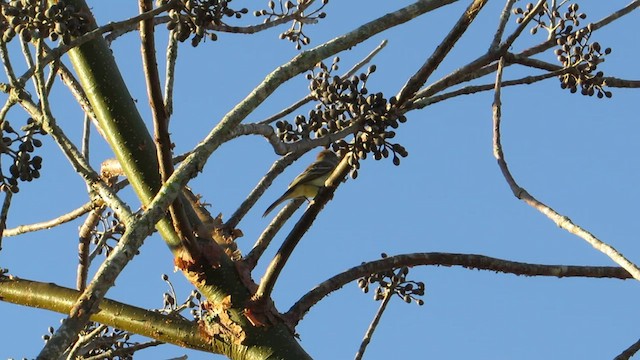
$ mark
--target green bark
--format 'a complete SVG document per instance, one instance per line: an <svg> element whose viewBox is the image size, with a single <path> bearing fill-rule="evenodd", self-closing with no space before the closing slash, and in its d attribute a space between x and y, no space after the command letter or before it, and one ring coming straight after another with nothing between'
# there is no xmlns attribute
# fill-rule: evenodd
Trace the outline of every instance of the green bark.
<svg viewBox="0 0 640 360"><path fill-rule="evenodd" d="M105 298L100 304L100 311L91 316L91 320L97 322L152 338L160 341L177 344L194 349L206 351L210 348L204 335L198 331L196 324L178 316L168 316L152 311L110 300ZM36 308L50 310L64 314L68 314L72 306L80 294L79 291L52 284L0 276L0 297L4 301Z"/></svg>
<svg viewBox="0 0 640 360"><path fill-rule="evenodd" d="M102 129L122 168L144 206L149 204L161 187L161 183L154 143L140 115L121 75L111 52L103 38L98 38L69 51L68 55L96 115L99 124ZM212 342L212 351L226 355L232 359L308 359L309 357L299 345L291 332L282 324L254 328L243 315L243 306L251 295L231 262L222 260L220 267L213 269L206 269L198 278L198 288L210 301L217 302L229 295L233 301L232 308L226 310L232 321L240 327L245 335L241 345L237 338L221 336L222 341ZM164 218L156 226L160 234L173 251L180 247L180 241L169 219ZM74 5L90 13L84 0L74 0Z"/></svg>

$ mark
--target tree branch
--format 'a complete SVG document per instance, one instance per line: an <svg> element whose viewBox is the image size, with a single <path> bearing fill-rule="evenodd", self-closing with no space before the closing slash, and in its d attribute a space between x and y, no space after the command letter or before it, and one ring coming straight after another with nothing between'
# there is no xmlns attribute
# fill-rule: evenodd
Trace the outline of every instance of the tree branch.
<svg viewBox="0 0 640 360"><path fill-rule="evenodd" d="M210 342L219 340L209 338L200 331L197 323L175 315L167 316L155 311L147 310L108 299L104 299L100 304L100 311L91 316L91 320L110 326L125 330L161 341L203 351L210 352L212 348ZM12 277L0 276L0 299L6 302L68 314L80 292L50 283L43 283Z"/></svg>
<svg viewBox="0 0 640 360"><path fill-rule="evenodd" d="M480 92L493 90L496 84L492 83L490 84L466 86L457 90L429 97L419 99L412 102L411 107L413 109L420 109L428 106L457 96L474 94ZM535 76L529 76L518 79L511 80L502 82L502 86L504 87L520 85L527 85L542 81L547 79L556 77L563 74L568 70L565 69L560 69L560 70Z"/></svg>
<svg viewBox="0 0 640 360"><path fill-rule="evenodd" d="M140 21L146 19L151 18L175 6L176 0L169 0L166 4L150 11L120 22L113 22L93 30L79 37L74 39L68 44L62 44L55 48L50 50L46 56L41 61L41 66L47 65L53 61L57 60L63 55L72 49L79 47L81 45L98 38L105 33L124 26L131 25L137 27ZM30 66L28 70L17 80L20 84L24 84L35 72L35 66Z"/></svg>
<svg viewBox="0 0 640 360"><path fill-rule="evenodd" d="M246 26L242 27L223 24L216 25L211 23L206 26L207 30L221 32L241 34L253 34L281 25L300 18L304 12L315 0L311 0L299 6L298 10L290 14L277 19L260 24ZM136 24L129 24L131 23L116 28L109 34L104 37L110 43L119 37L129 32L137 30ZM155 25L159 25L167 23L171 20L169 16L160 16L153 19Z"/></svg>
<svg viewBox="0 0 640 360"><path fill-rule="evenodd" d="M565 68L561 66L544 61L527 57L520 54L513 54L507 53L504 58L510 62L538 69L549 71L559 71ZM601 85L609 87L620 88L640 88L640 80L634 80L622 79L614 77L603 77ZM573 68L568 68L565 72L575 71Z"/></svg>
<svg viewBox="0 0 640 360"><path fill-rule="evenodd" d="M630 279L631 276L625 269L618 267L552 265L525 263L505 260L481 255L446 253L416 253L393 256L359 265L347 270L324 281L299 299L284 315L293 325L297 324L309 310L313 306L330 293L339 289L348 283L368 275L399 268L403 266L444 266L449 267L458 266L475 270L484 270L502 273L527 276L574 277Z"/></svg>
<svg viewBox="0 0 640 360"><path fill-rule="evenodd" d="M11 62L6 45L5 41L0 40L0 60L2 61L4 69L8 79L11 86L18 86L18 82L14 71Z"/></svg>
<svg viewBox="0 0 640 360"><path fill-rule="evenodd" d="M309 94L288 107L277 113L263 120L258 122L258 124L269 124L293 112L297 109L304 105L313 100L313 96ZM346 79L352 76L361 68L372 60L387 44L387 40L383 40L375 49L359 62L352 67L351 69L341 76L342 79Z"/></svg>
<svg viewBox="0 0 640 360"><path fill-rule="evenodd" d="M289 153L276 161L275 161L271 167L262 179L258 183L239 207L232 215L226 223L225 226L228 228L235 228L246 214L255 204L272 183L275 178L279 175L289 166L303 155L303 153Z"/></svg>
<svg viewBox="0 0 640 360"><path fill-rule="evenodd" d="M500 101L502 72L504 64L504 58L501 58L498 67L496 77L494 102L493 105L493 150L494 156L497 160L499 168L512 191L514 196L531 206L546 216L551 220L559 227L585 240L595 248L603 253L630 273L636 280L640 280L640 269L626 258L614 248L600 240L588 231L573 223L569 218L558 213L554 209L539 201L531 195L523 188L518 185L509 170L502 149L500 132L501 114L501 99Z"/></svg>
<svg viewBox="0 0 640 360"><path fill-rule="evenodd" d="M500 42L510 16L513 6L517 0L507 0L505 6L502 11L500 17L499 24L495 33L492 41L489 47L490 52L493 49L497 49Z"/></svg>
<svg viewBox="0 0 640 360"><path fill-rule="evenodd" d="M426 98L455 85L473 80L489 74L497 69L497 63L490 64L497 58L490 55L491 51L481 56L464 66L441 78L417 93L414 99ZM629 13L640 5L640 0L635 0L624 8L612 14L597 22L592 24L592 28L594 31L603 27L609 24L618 18ZM549 40L521 52L514 56L528 57L542 52L552 47L557 45L555 40ZM613 77L610 86L621 87L638 87L637 81L630 80L626 81L618 81ZM413 109L413 101L405 106ZM572 34L574 34L580 29L576 29Z"/></svg>
<svg viewBox="0 0 640 360"><path fill-rule="evenodd" d="M361 360L367 347L371 340L372 336L375 331L383 313L384 313L389 302L394 294L393 289L394 284L391 287L386 289L384 296L380 305L372 321L367 330L359 348L358 352L356 353L355 360Z"/></svg>
<svg viewBox="0 0 640 360"><path fill-rule="evenodd" d="M146 85L154 127L154 137L161 181L165 182L174 171L172 155L172 145L169 130L169 117L167 113L162 93L155 51L154 25L153 18L140 21L141 48ZM178 237L184 242L193 257L198 253L195 238L191 225L184 211L182 197L178 196L168 209L173 225ZM152 0L139 0L140 13L147 13L153 9Z"/></svg>
<svg viewBox="0 0 640 360"><path fill-rule="evenodd" d="M164 103L165 110L168 117L167 121L169 121L173 112L173 95L175 76L175 69L178 53L178 42L172 31L169 32L169 36L166 53L166 61Z"/></svg>
<svg viewBox="0 0 640 360"><path fill-rule="evenodd" d="M145 145L144 126L130 98L124 98L128 93L121 77L106 83L97 78L98 74L109 73L115 76L119 75L116 65L109 62L104 69L93 68L93 59L111 59L105 44L99 39L70 53L74 66L85 71L82 81L93 88L94 93L89 96L91 102L104 103L106 97L122 97L121 106L100 109L105 112L98 116L101 124L109 127L109 141L133 186L147 209L127 230L109 259L105 262L83 294L75 304L69 316L47 343L40 356L58 357L88 320L89 316L122 269L126 265L142 242L153 230L153 226L164 216L164 212L180 192L183 186L202 169L211 153L219 147L228 132L236 126L283 83L306 70L322 59L349 48L389 28L410 20L422 14L449 3L454 0L424 0L408 6L363 25L355 30L308 51L303 52L288 63L276 69L243 100L232 109L192 152L152 197L150 190L156 188L151 168L147 162L153 160L146 152L141 154L139 142L123 141L123 134L118 132L117 125L126 125L127 135L135 137ZM217 256L214 263L195 279L203 293L211 300L218 301L229 295L241 304L246 292L238 288L239 279L236 270L227 257ZM304 354L298 344L284 332L279 331L258 337L261 343L277 337L286 345L275 349L276 353ZM176 240L165 221L157 225L166 242L172 245ZM112 117L126 111L130 113L121 115L131 120L123 124L114 123ZM242 323L247 319L237 312L241 309L229 309L239 316L233 318ZM259 351L258 345L243 351ZM107 93L109 89L119 92L115 94ZM83 9L89 12L85 4L81 4ZM227 351L237 349L238 344ZM136 162L131 158L134 151Z"/></svg>
<svg viewBox="0 0 640 360"><path fill-rule="evenodd" d="M111 349L101 354L83 358L83 360L98 360L120 358L125 358L129 356L133 357L133 354L138 351L147 348L164 344L163 342L155 341L150 342L142 343L122 348L116 349Z"/></svg>
<svg viewBox="0 0 640 360"><path fill-rule="evenodd" d="M100 177L90 165L80 152L70 140L51 118L45 121L45 117L38 108L31 100L28 94L23 91L24 90L11 89L10 96L18 102L32 118L39 122L62 150L74 169L84 180L89 188L96 192L101 198L118 216L127 226L132 220L132 213L130 209L104 181Z"/></svg>
<svg viewBox="0 0 640 360"><path fill-rule="evenodd" d="M628 360L632 357L639 351L640 351L640 340L637 341L631 345L621 353L614 358L614 360Z"/></svg>
<svg viewBox="0 0 640 360"><path fill-rule="evenodd" d="M304 199L295 199L288 203L276 216L260 235L251 250L244 259L245 264L251 269L255 268L260 258L271 242L271 241L284 225L287 219L289 219L306 200Z"/></svg>
<svg viewBox="0 0 640 360"><path fill-rule="evenodd" d="M505 54L515 41L519 37L526 27L533 19L539 12L540 10L546 2L546 0L539 0L538 2L529 13L523 20L512 34L501 44L497 50L497 53L501 55Z"/></svg>
<svg viewBox="0 0 640 360"><path fill-rule="evenodd" d="M607 16L601 20L591 24L592 26L592 30L595 31L611 23L621 17L627 15L640 6L640 0L634 0L623 8ZM557 45L556 39L550 39L540 44L525 50L519 53L524 56L529 56L540 53L553 47ZM574 34L579 30L577 29L571 34Z"/></svg>
<svg viewBox="0 0 640 360"><path fill-rule="evenodd" d="M308 230L315 220L319 213L332 198L334 193L338 186L345 178L348 174L351 168L348 162L349 153L347 153L330 176L325 183L325 187L320 189L313 201L285 239L282 245L270 263L265 273L253 298L254 303L259 304L263 303L270 297L276 282L289 257L303 236Z"/></svg>
<svg viewBox="0 0 640 360"><path fill-rule="evenodd" d="M4 189L5 196L3 202L2 207L0 211L0 250L2 250L2 242L4 235L6 227L6 222L8 215L13 195L10 189Z"/></svg>
<svg viewBox="0 0 640 360"><path fill-rule="evenodd" d="M3 234L6 237L17 236L25 233L48 229L74 220L87 213L98 206L95 202L88 202L80 207L56 218L47 221L26 225L21 225L14 228L6 229Z"/></svg>
<svg viewBox="0 0 640 360"><path fill-rule="evenodd" d="M429 58L415 74L410 78L397 95L398 105L400 107L416 94L426 82L430 76L437 68L477 16L488 0L474 0L465 11L458 21Z"/></svg>
<svg viewBox="0 0 640 360"><path fill-rule="evenodd" d="M78 266L76 280L76 289L80 291L85 291L88 275L88 270L92 260L89 256L90 241L93 229L97 226L103 213L106 208L104 207L95 207L89 214L83 223L79 230L78 261Z"/></svg>

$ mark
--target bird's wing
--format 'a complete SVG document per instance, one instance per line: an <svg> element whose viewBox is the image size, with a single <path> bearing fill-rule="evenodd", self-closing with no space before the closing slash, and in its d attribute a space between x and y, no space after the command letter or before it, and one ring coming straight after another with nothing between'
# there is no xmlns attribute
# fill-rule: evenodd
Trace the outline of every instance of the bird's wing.
<svg viewBox="0 0 640 360"><path fill-rule="evenodd" d="M302 173L295 178L288 187L291 188L301 183L309 183L313 184L312 181L320 178L325 177L332 172L334 167L332 163L324 161L326 162L318 162L314 163Z"/></svg>

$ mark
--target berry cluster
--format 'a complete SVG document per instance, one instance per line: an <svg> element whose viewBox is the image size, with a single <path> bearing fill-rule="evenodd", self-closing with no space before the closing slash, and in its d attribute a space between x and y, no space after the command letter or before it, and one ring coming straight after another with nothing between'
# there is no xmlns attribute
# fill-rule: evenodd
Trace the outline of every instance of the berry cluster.
<svg viewBox="0 0 640 360"><path fill-rule="evenodd" d="M166 27L172 31L173 36L180 42L185 42L192 34L191 45L195 47L206 37L213 41L217 40L217 35L210 30L211 26L219 26L225 23L221 20L225 17L230 17L241 18L243 14L248 14L248 8L243 8L239 10L235 10L229 7L232 0L181 0L176 7L169 12L170 20Z"/></svg>
<svg viewBox="0 0 640 360"><path fill-rule="evenodd" d="M557 44L561 47L554 52L564 68L570 68L575 70L564 74L560 77L562 89L568 88L573 93L577 92L578 85L580 85L582 95L592 96L595 94L599 99L604 97L611 98L612 92L604 89L603 71L596 71L598 64L604 61L603 56L611 53L611 48L605 48L604 50L598 42L588 43L592 33L590 24L586 28L580 29L574 34L563 36L557 39Z"/></svg>
<svg viewBox="0 0 640 360"><path fill-rule="evenodd" d="M563 10L565 3L563 2L552 8L546 2L533 18L535 25L531 30L531 34L536 34L539 29L547 30L549 39L554 39L559 47L555 52L557 58L567 72L560 76L561 85L562 89L568 89L573 93L577 92L579 85L581 89L581 94L589 96L597 95L598 98L611 97L612 93L604 89L603 72L597 71L597 66L604 61L604 55L610 54L611 48L603 49L599 43L590 41L593 28L591 24L574 32L574 29L580 26L580 22L588 17L585 13L579 12L579 5L575 3L569 5ZM534 5L529 3L523 8L515 8L513 13L520 16L515 20L519 23L533 11Z"/></svg>
<svg viewBox="0 0 640 360"><path fill-rule="evenodd" d="M549 7L549 4L545 2L540 10L534 15L533 20L535 25L531 30L531 34L536 34L538 30L542 29L547 30L550 38L556 38L562 35L567 35L571 33L575 27L580 26L580 21L586 19L586 14L578 12L579 8L578 4L573 4L569 5L564 13L560 13L561 9L564 5L564 2L555 6ZM526 17L530 15L534 8L533 3L529 3L523 8L515 8L513 12L517 17L515 22L521 23Z"/></svg>
<svg viewBox="0 0 640 360"><path fill-rule="evenodd" d="M109 255L125 231L125 226L119 219L116 214L109 211L107 211L100 219L98 226L96 226L92 232L92 242L95 246L94 252L100 255L104 252L107 257Z"/></svg>
<svg viewBox="0 0 640 360"><path fill-rule="evenodd" d="M124 330L104 326L95 322L89 322L80 334L80 338L85 342L83 347L82 358L116 358L122 360L132 360L134 352L139 348L136 346L141 344L131 340L132 333ZM46 342L51 338L54 333L54 327L49 327L46 334L41 337ZM116 357L111 356L116 353Z"/></svg>
<svg viewBox="0 0 640 360"><path fill-rule="evenodd" d="M44 135L45 133L37 123L31 118L29 118L26 125L21 128L22 133L19 133L13 128L8 120L0 121L0 128L3 134L0 146L0 154L7 154L11 159L11 164L9 168L9 175L5 174L0 170L1 181L0 188L4 191L10 191L16 194L19 190L18 181L26 181L28 182L40 177L40 170L42 166L42 158L39 156L31 156L35 149L42 146L42 141L34 137L37 135Z"/></svg>
<svg viewBox="0 0 640 360"><path fill-rule="evenodd" d="M349 159L352 169L351 176L355 178L360 165L359 161L366 158L368 153L372 153L376 161L393 155L393 164L400 165L400 157L405 157L409 154L402 145L388 141L397 135L393 130L406 121L406 117L397 109L395 96L387 100L381 92L370 94L367 85L368 78L376 69L375 65L370 66L366 72L346 78L330 74L338 68L339 58L336 57L330 67L320 62L316 70L307 75L311 96L317 103L307 116L297 115L293 124L286 121L277 121L276 126L280 139L287 142L292 142L311 137L319 138L354 127L350 133L356 133L353 143L348 143L343 140L337 140L334 144L334 150L353 153Z"/></svg>
<svg viewBox="0 0 640 360"><path fill-rule="evenodd" d="M310 44L310 39L303 31L304 24L316 23L318 19L322 19L326 17L326 13L321 11L329 1L323 0L320 7L305 14L303 13L310 4L308 1L299 1L295 4L289 0L280 0L277 7L275 1L271 0L268 3L268 9L257 10L253 13L257 17L265 16L264 23L266 23L287 17L297 13L299 16L295 16L291 27L279 35L280 39L286 39L296 44L296 49L300 50L305 45Z"/></svg>
<svg viewBox="0 0 640 360"><path fill-rule="evenodd" d="M1 10L0 21L0 30L2 34L2 41L8 42L18 35L24 41L49 38L53 41L61 39L62 43L67 44L71 42L72 38L82 35L90 30L90 25L87 17L85 16L72 5L62 0L47 7L46 1L30 0L16 0L8 1L0 1Z"/></svg>
<svg viewBox="0 0 640 360"><path fill-rule="evenodd" d="M378 301L383 299L385 295L391 293L398 296L407 303L414 301L419 305L423 305L425 301L416 298L425 294L425 286L423 282L418 282L405 279L409 272L409 268L405 266L397 269L369 275L362 278L358 279L357 283L364 293L368 293L371 284L377 284L374 296L374 300ZM386 259L387 255L383 253L381 257Z"/></svg>
<svg viewBox="0 0 640 360"><path fill-rule="evenodd" d="M200 292L196 290L191 291L187 299L180 304L177 301L177 295L168 275L162 273L162 280L168 284L170 291L163 294L163 308L159 311L165 314L178 314L185 309L191 309L190 312L193 317L196 321L200 320L203 315L206 311L203 307L204 302L202 300L202 296Z"/></svg>

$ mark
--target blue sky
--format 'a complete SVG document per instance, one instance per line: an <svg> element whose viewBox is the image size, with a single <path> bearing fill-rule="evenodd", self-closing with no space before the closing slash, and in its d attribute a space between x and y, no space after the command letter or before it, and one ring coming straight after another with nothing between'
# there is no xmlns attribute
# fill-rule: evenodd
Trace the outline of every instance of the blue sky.
<svg viewBox="0 0 640 360"><path fill-rule="evenodd" d="M488 92L451 99L408 114L409 121L397 131L397 139L410 153L398 168L389 161L364 161L358 179L343 184L293 254L273 292L276 306L283 311L318 283L361 262L378 259L381 253L444 252L479 254L523 262L576 265L614 265L605 255L563 230L512 195L493 158L491 139L493 93ZM392 301L382 319L364 358L521 359L612 358L638 339L636 306L640 288L633 280L530 278L453 268L412 268L410 278L426 282L425 306ZM542 83L503 90L503 143L506 159L516 180L530 193L618 249L633 261L639 261L638 214L640 171L636 157L640 151L637 90L613 89L613 99L601 100L564 92L555 78ZM218 42L205 42L195 49L184 43L180 49L172 130L177 154L192 148L240 100L272 70L298 54L292 44L277 39L277 30L251 36L220 34ZM378 69L368 82L369 91L382 91L390 97L427 58L468 4L462 1L377 36L340 55L342 71L348 69L386 38L390 44L373 60ZM363 294L353 283L326 298L305 317L298 328L303 347L316 359L352 359L378 306L370 294ZM210 159L202 174L189 184L212 205L210 211L228 218L277 157L264 139L252 135L223 145ZM0 265L19 277L73 287L75 283L78 220L53 230L4 239ZM22 186L9 216L9 227L50 219L87 202L84 184L51 141L46 140L42 179ZM147 239L138 257L127 267L107 296L141 307L161 308L163 292L167 290L159 274L168 273L182 299L192 288L173 268L170 253L158 235ZM0 302L0 315L8 326L0 326L0 358L36 357L48 326L56 326L63 315ZM326 19L305 29L315 46L411 1L330 1ZM638 20L637 11L593 35L598 41L614 49L601 67L606 75L638 80L639 39L625 36ZM504 2L489 2L479 17L434 75L431 82L472 60L487 49ZM149 119L137 34L130 34L113 43L114 54L145 119ZM263 210L314 157L310 153L280 176L239 226L245 235L237 243L246 253L270 219L261 217ZM302 76L283 85L245 121L259 121L302 97L308 85ZM53 113L69 136L79 143L83 115L60 85L53 101ZM100 23L127 18L137 13L135 2L90 2ZM192 360L218 357L169 345L137 353L137 359L165 359L187 354ZM628 3L619 1L599 2L580 2L592 22ZM94 130L90 162L96 167L112 154ZM512 46L514 53L542 40L544 35L525 35ZM268 250L253 277L257 282L275 249ZM522 69L507 68L505 80L524 75ZM164 49L166 33L159 32L159 53ZM273 241L277 248L291 225ZM122 196L139 206L129 189ZM25 116L14 112L15 122L23 121ZM539 57L552 61L550 54Z"/></svg>

